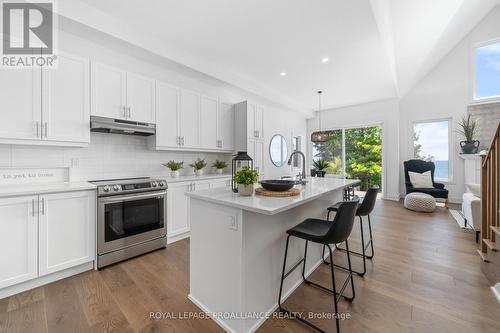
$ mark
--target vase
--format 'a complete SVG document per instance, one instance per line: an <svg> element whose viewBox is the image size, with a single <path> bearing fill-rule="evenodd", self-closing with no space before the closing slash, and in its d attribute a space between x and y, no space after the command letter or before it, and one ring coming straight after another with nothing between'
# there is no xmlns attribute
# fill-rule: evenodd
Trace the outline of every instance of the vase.
<svg viewBox="0 0 500 333"><path fill-rule="evenodd" d="M463 154L476 154L478 151L479 146L480 142L476 140L471 140L473 141L461 141L460 144L461 149Z"/></svg>
<svg viewBox="0 0 500 333"><path fill-rule="evenodd" d="M223 173L223 169L216 169L216 174L221 175Z"/></svg>
<svg viewBox="0 0 500 333"><path fill-rule="evenodd" d="M196 176L200 176L203 175L203 169L198 169L200 170L195 170L195 174Z"/></svg>
<svg viewBox="0 0 500 333"><path fill-rule="evenodd" d="M180 176L180 172L177 170L173 171L171 171L170 176L173 178L178 178Z"/></svg>
<svg viewBox="0 0 500 333"><path fill-rule="evenodd" d="M325 176L326 172L327 171L321 170L317 170L316 172L316 176L319 177L323 178Z"/></svg>
<svg viewBox="0 0 500 333"><path fill-rule="evenodd" d="M238 193L242 196L252 196L254 191L254 185L252 184L250 185L238 184Z"/></svg>

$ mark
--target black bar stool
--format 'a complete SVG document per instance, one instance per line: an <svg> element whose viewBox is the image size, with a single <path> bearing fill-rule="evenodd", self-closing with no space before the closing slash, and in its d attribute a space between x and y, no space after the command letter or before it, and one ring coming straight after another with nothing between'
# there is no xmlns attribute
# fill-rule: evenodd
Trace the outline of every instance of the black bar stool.
<svg viewBox="0 0 500 333"><path fill-rule="evenodd" d="M356 214L359 217L361 234L362 251L361 253L354 251L349 251L349 249L345 249L335 246L339 250L345 252L349 252L354 255L361 256L363 259L363 272L354 271L352 272L360 276L364 276L366 272L366 259L372 259L374 255L373 241L370 214L373 211L378 193L380 188L376 185L369 188L361 204L357 209ZM364 240L363 221L362 216L367 216L368 220L369 232L369 241L365 244ZM328 211L327 220L329 220L330 213L335 211L336 212L338 211L339 207L342 203L340 202L328 207ZM323 262L326 264L331 264L324 259L324 254L325 246L323 246ZM345 266L335 265L333 266L346 270L348 269ZM367 255L366 251L370 245L371 251L371 255Z"/></svg>
<svg viewBox="0 0 500 333"><path fill-rule="evenodd" d="M331 270L332 284L333 288L330 289L310 281L306 279L305 272L308 242L318 243L328 247L330 254L330 261L333 262L332 249L329 244L335 244L345 242L347 250L349 249L348 242L348 238L352 230L354 222L356 210L360 200L343 202L339 206L337 213L333 222L326 221L321 219L307 219L298 225L291 229L287 230L288 237L287 237L278 302L279 307L279 311L286 313L291 317L311 327L320 332L325 332L310 322L302 318L297 316L288 310L283 308L281 304L281 299L284 279L289 276L302 262L302 276L305 283L312 285L333 294L336 324L337 333L340 329L340 320L338 316L338 301L342 297L349 301L353 300L355 296L354 284L351 266L349 251L347 252L349 267L349 273L342 286L339 292L337 292L335 283L334 266L330 264ZM305 246L304 257L287 272L285 273L289 240L291 236L297 237L305 240ZM343 294L350 280L352 291L352 297L344 296Z"/></svg>

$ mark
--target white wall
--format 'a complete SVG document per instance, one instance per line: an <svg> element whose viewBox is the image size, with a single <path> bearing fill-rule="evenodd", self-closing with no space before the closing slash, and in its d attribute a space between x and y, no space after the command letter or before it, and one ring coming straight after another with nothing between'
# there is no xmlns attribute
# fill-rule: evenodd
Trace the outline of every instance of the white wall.
<svg viewBox="0 0 500 333"><path fill-rule="evenodd" d="M431 119L448 118L452 119L452 129L453 133L452 152L450 170L453 174L451 183L446 186L450 192L450 202L461 202L461 196L464 191L464 162L459 156L459 142L464 139L456 132L458 120L466 114L468 104L472 101L473 81L473 65L474 59L473 48L479 43L500 37L500 7L497 7L460 42L424 79L400 101L400 155L402 161L410 158L412 150L411 135L411 123L414 121ZM400 173L400 191L404 194L404 181L402 167Z"/></svg>
<svg viewBox="0 0 500 333"><path fill-rule="evenodd" d="M335 109L325 110L321 113L322 123L322 129L328 129L349 128L370 125L382 125L383 129L383 136L382 140L383 148L383 178L382 182L384 198L396 200L399 199L399 181L398 177L399 159L399 122L398 101L393 99L391 100L382 101ZM308 120L308 128L309 134L318 128L318 117ZM310 155L308 161L311 161L312 157Z"/></svg>
<svg viewBox="0 0 500 333"><path fill-rule="evenodd" d="M221 98L224 102L237 103L249 99L264 106L266 148L273 133L282 133L290 143L292 132L306 134L306 121L304 115L287 110L280 109L276 104L213 78L104 34L66 19L61 19L58 48L63 51L84 57L147 76L184 88L197 91L203 94ZM0 145L0 167L70 166L75 165L72 174L74 180L84 180L144 176L165 175L169 172L160 164L172 159L184 160L186 168L183 173L193 173L188 164L198 157L205 158L209 163L217 158L230 161L232 154L202 153L181 153L149 150L146 144L146 139L142 137L92 133L90 148L35 147L11 145ZM274 168L266 154L265 170L270 176L277 177L290 173L290 168Z"/></svg>

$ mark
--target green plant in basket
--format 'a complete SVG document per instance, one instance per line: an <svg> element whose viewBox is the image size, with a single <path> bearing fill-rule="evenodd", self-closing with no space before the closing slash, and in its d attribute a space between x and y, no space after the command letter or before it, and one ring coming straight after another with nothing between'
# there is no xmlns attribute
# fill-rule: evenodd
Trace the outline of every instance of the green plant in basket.
<svg viewBox="0 0 500 333"><path fill-rule="evenodd" d="M184 162L177 162L172 160L167 163L163 164L162 165L168 168L172 171L177 171L183 168L183 166Z"/></svg>
<svg viewBox="0 0 500 333"><path fill-rule="evenodd" d="M199 158L191 164L189 165L192 167L196 170L201 170L207 166L207 164L204 159L201 159Z"/></svg>
<svg viewBox="0 0 500 333"><path fill-rule="evenodd" d="M254 170L247 166L245 166L235 174L234 178L236 182L236 183L241 184L245 186L248 186L253 184L257 182L259 174L256 170Z"/></svg>
<svg viewBox="0 0 500 333"><path fill-rule="evenodd" d="M322 171L326 169L330 166L330 162L327 161L323 159L319 159L315 161L313 161L313 164L316 169L320 171Z"/></svg>
<svg viewBox="0 0 500 333"><path fill-rule="evenodd" d="M220 160L216 160L212 165L212 167L216 168L217 169L223 169L227 167L227 163L224 161Z"/></svg>

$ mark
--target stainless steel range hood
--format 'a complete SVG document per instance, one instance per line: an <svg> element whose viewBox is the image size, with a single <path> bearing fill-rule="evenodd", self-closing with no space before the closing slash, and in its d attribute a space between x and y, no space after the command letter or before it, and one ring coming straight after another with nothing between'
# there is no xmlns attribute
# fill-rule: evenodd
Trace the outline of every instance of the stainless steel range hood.
<svg viewBox="0 0 500 333"><path fill-rule="evenodd" d="M91 116L91 132L96 132L109 133L131 135L148 136L155 135L156 131L156 126L153 124L124 120L103 117L95 116Z"/></svg>

